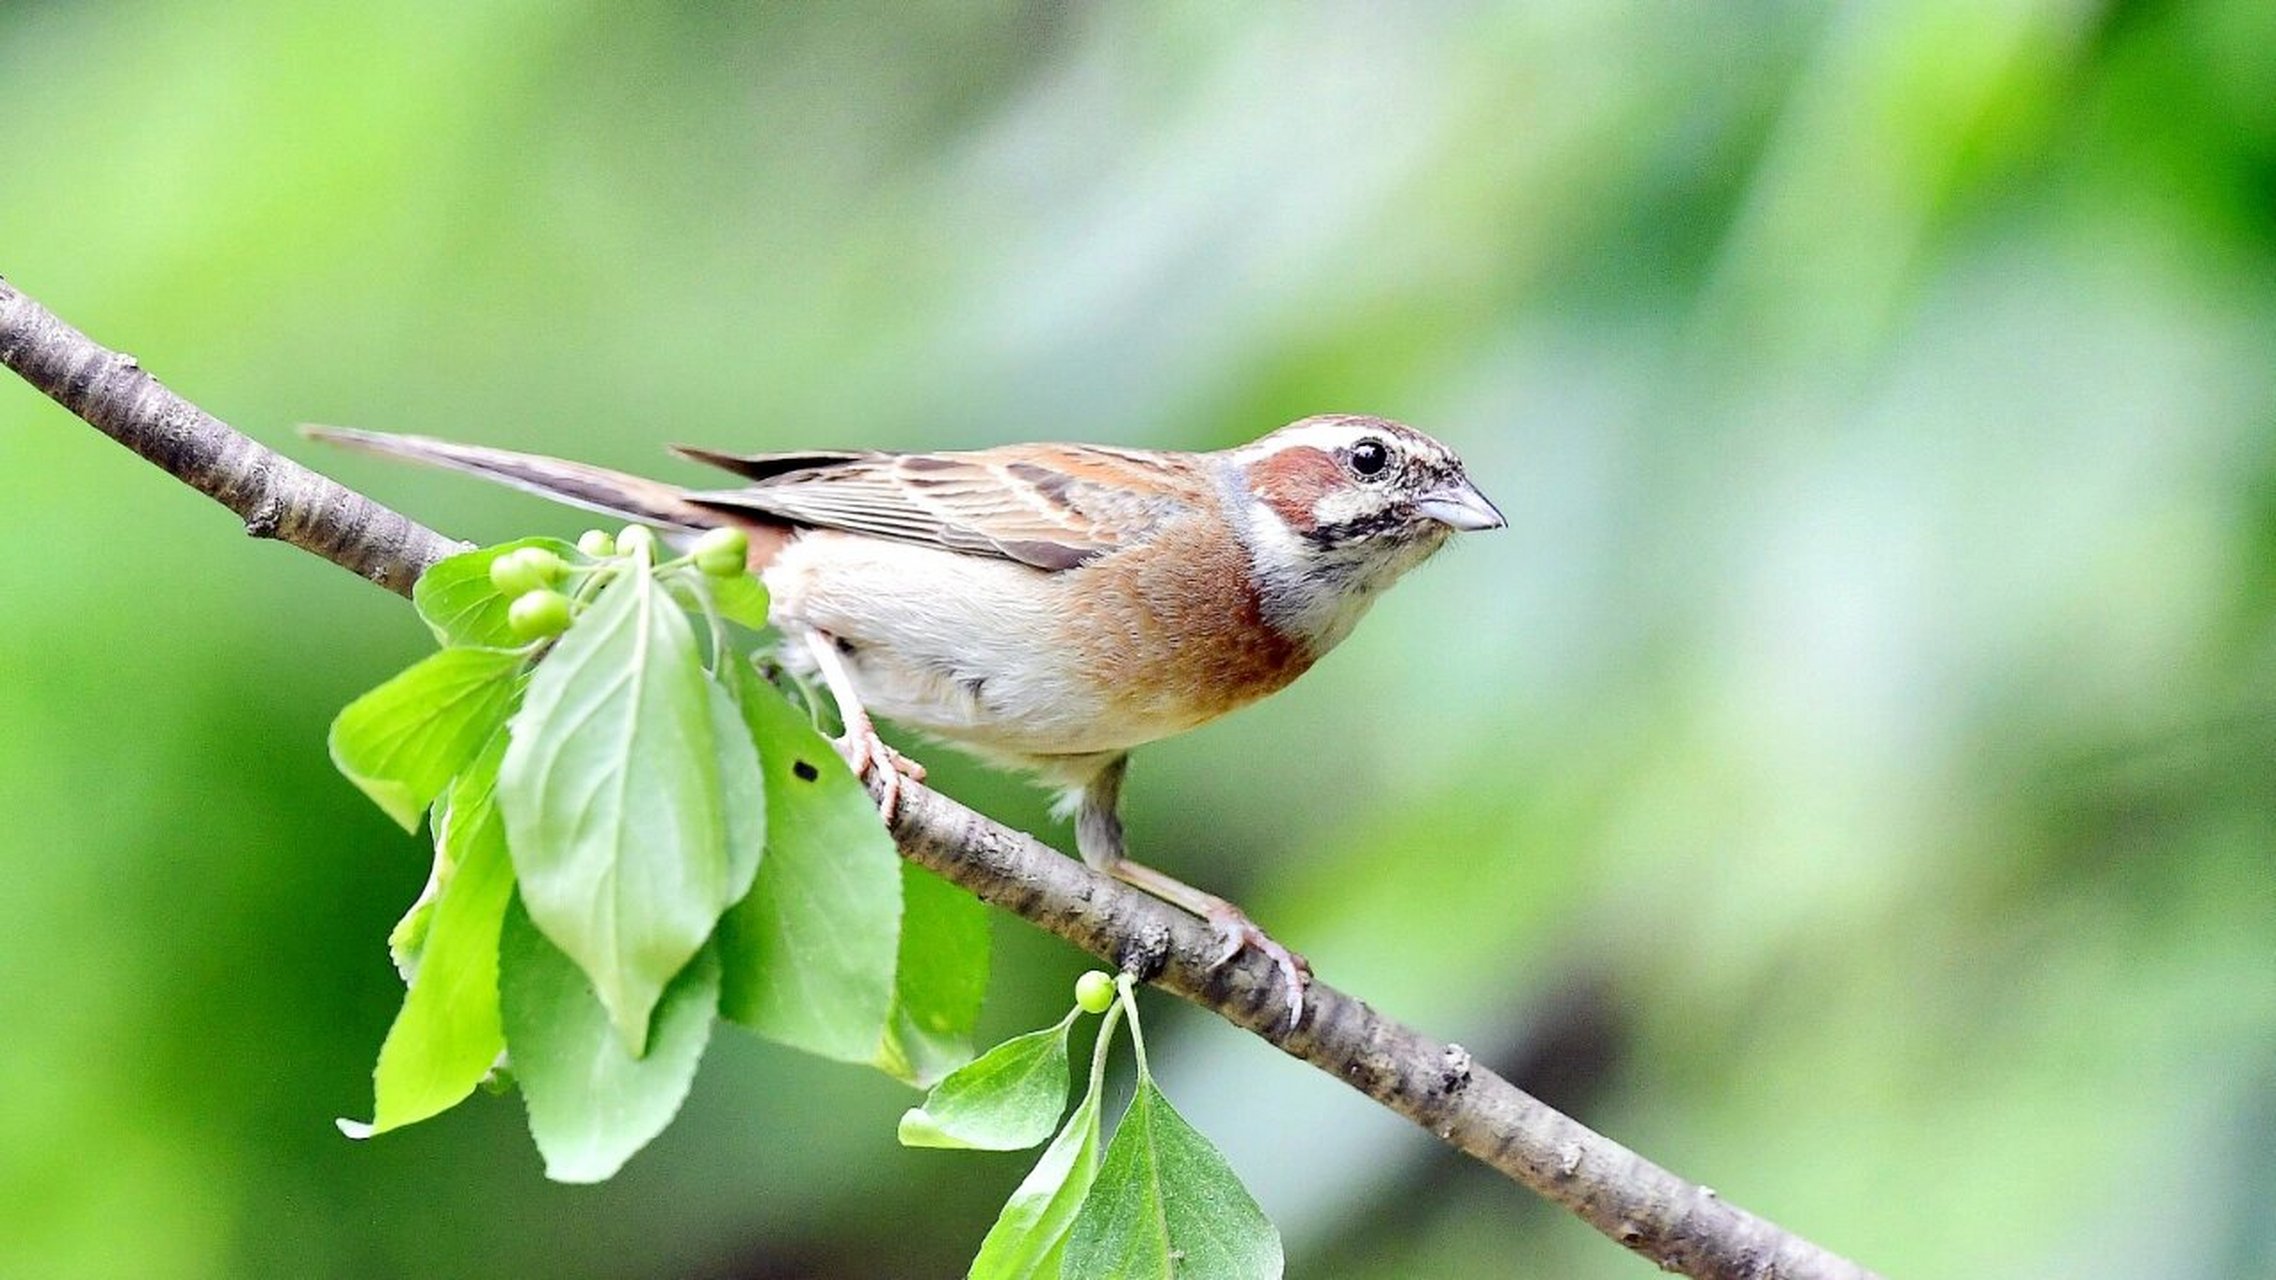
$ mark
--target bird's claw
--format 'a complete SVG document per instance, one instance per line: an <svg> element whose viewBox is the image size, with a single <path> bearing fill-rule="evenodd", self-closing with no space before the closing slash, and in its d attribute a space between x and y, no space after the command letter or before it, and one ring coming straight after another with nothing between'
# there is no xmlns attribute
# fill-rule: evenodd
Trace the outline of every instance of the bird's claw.
<svg viewBox="0 0 2276 1280"><path fill-rule="evenodd" d="M927 775L923 766L889 746L876 733L872 727L849 731L834 743L848 765L860 780L877 788L876 798L883 820L890 825L896 817L903 780L922 782Z"/></svg>
<svg viewBox="0 0 2276 1280"><path fill-rule="evenodd" d="M1288 1026L1292 1030L1301 1020L1305 990L1312 973L1308 962L1267 935L1239 909L1228 903L1219 903L1205 914L1205 918L1217 935L1222 947L1210 966L1214 970L1228 964L1245 948L1253 948L1272 962L1282 979L1288 1003Z"/></svg>

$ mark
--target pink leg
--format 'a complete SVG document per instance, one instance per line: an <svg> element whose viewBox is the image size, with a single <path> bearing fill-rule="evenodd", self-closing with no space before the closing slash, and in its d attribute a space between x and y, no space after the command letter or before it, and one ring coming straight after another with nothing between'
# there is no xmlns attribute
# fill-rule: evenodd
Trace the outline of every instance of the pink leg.
<svg viewBox="0 0 2276 1280"><path fill-rule="evenodd" d="M1104 868L1110 875L1206 920L1217 933L1221 949L1214 961L1214 967L1228 963L1245 948L1253 948L1273 963L1280 974L1287 1000L1290 1028L1301 1019L1305 989L1312 973L1307 961L1264 933L1246 914L1233 904L1146 865L1124 858Z"/></svg>
<svg viewBox="0 0 2276 1280"><path fill-rule="evenodd" d="M858 777L867 782L878 781L880 811L888 824L895 818L903 779L920 782L927 776L922 766L893 749L881 739L862 705L833 638L816 630L805 633L805 642L839 710L845 734L834 744Z"/></svg>

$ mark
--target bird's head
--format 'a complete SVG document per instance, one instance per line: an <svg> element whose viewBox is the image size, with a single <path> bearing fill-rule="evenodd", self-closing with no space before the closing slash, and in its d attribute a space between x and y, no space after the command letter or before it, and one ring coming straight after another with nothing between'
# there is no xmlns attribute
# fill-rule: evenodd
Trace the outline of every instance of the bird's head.
<svg viewBox="0 0 2276 1280"><path fill-rule="evenodd" d="M1406 425L1376 417L1332 415L1303 419L1229 453L1246 542L1260 582L1267 616L1281 629L1323 651L1342 639L1378 592L1438 549L1453 532L1502 528L1504 517L1468 477L1458 456L1444 444Z"/></svg>

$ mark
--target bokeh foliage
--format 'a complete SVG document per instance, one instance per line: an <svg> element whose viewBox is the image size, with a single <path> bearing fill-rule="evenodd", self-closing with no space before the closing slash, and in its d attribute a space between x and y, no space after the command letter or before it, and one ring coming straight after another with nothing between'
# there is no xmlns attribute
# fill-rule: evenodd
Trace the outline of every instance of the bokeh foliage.
<svg viewBox="0 0 2276 1280"><path fill-rule="evenodd" d="M656 444L933 446L1056 437L1212 448L1321 409L1390 412L1454 441L1513 523L1421 572L1316 673L1268 705L1139 757L1131 814L1140 851L1245 903L1336 981L1467 1045L1626 1142L1894 1275L2265 1277L2276 1271L2276 12L2265 0L1705 5L1631 2L1297 9L1217 5L610 6L432 0L352 6L28 1L0 11L0 272L226 418L287 449L300 419L456 435L671 471ZM329 771L322 734L332 711L427 644L402 603L289 549L241 540L226 518L12 382L0 382L0 620L0 1271L39 1275L939 1275L960 1265L1024 1162L898 1149L892 1083L730 1037L672 1132L603 1189L547 1185L508 1101L357 1146L329 1124L367 1105L369 1058L401 991L379 940L425 876L424 855ZM1643 1275L1643 1266L1302 1067L1221 1026L1164 1015L1153 1038L1164 1085L1255 1190L1305 1276ZM342 455L318 463L454 533L484 541L582 526L531 501ZM1059 1009L1077 957L1005 922L986 1029L1017 1031ZM1034 794L934 752L943 783L1010 821L1047 822Z"/></svg>

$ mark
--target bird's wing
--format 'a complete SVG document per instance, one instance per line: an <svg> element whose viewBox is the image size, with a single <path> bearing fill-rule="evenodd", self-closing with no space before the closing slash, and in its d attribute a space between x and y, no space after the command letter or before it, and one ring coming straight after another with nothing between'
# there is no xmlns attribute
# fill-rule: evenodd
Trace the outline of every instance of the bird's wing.
<svg viewBox="0 0 2276 1280"><path fill-rule="evenodd" d="M741 489L690 492L689 501L713 509L759 513L798 525L839 530L999 557L1047 570L1068 570L1116 549L1144 541L1163 520L1210 499L1196 456L1078 445L1018 445L980 451L945 453L832 453L727 455L686 448L680 452L755 480Z"/></svg>

